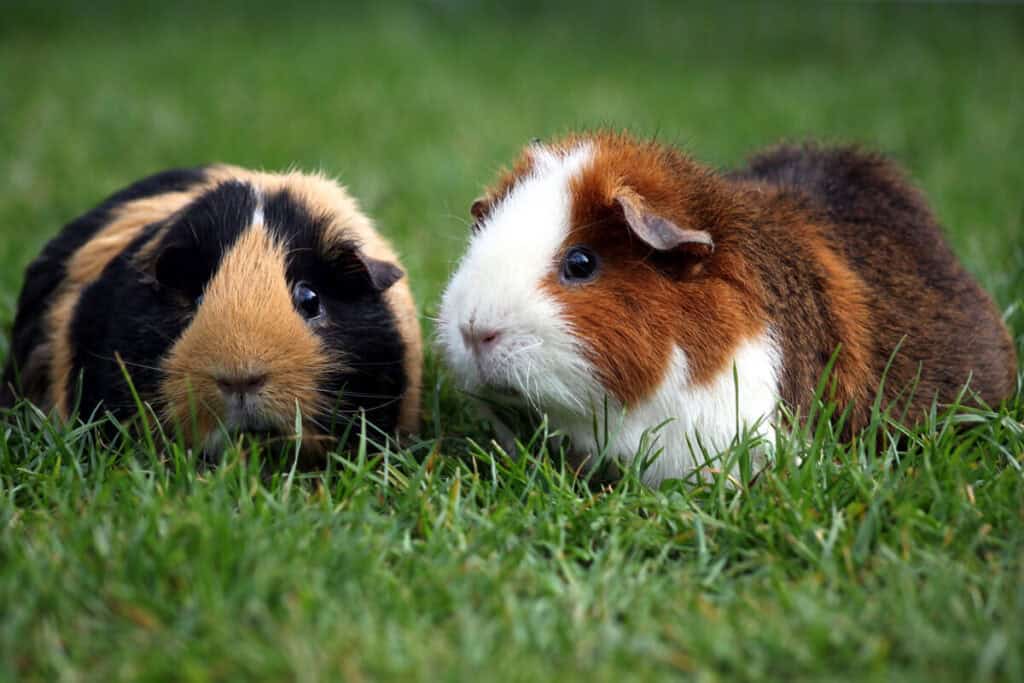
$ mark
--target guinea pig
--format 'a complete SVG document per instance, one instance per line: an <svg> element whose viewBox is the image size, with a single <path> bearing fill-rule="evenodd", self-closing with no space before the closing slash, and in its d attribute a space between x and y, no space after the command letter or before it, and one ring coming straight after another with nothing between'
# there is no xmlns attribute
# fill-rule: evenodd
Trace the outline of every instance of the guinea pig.
<svg viewBox="0 0 1024 683"><path fill-rule="evenodd" d="M919 419L933 403L950 404L968 382L973 398L996 405L1016 391L1016 362L1013 342L992 300L956 260L924 200L890 160L852 147L782 146L755 157L747 168L731 173L715 172L672 147L615 133L575 134L552 144L533 143L471 210L475 222L468 247L443 296L438 329L439 344L456 379L470 393L509 398L547 414L550 424L569 437L576 456L612 455L627 465L637 454L653 461L641 477L649 484L702 472L708 457L724 451L744 428L770 441L783 416L780 403L806 416L820 379L835 353L830 396L847 414L847 435L867 425L875 396Z"/></svg>
<svg viewBox="0 0 1024 683"><path fill-rule="evenodd" d="M343 187L323 176L298 173L272 174L224 165L161 172L123 189L65 227L28 267L14 322L0 402L8 407L21 396L62 419L106 409L120 418L136 415L132 386L161 419L207 455L221 451L226 434L255 433L289 436L295 433L296 413L301 414L304 453L322 453L343 417L363 414L382 431L414 431L418 421L421 383L421 337L415 305L397 257Z"/></svg>

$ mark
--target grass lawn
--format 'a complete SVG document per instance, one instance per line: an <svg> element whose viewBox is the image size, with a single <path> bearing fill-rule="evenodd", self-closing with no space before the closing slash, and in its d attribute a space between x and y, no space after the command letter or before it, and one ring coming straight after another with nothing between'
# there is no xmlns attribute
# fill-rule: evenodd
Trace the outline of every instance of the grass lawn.
<svg viewBox="0 0 1024 683"><path fill-rule="evenodd" d="M217 471L199 471L178 452L164 463L144 441L98 450L88 428L61 429L21 416L0 431L0 679L13 680L493 680L616 680L690 676L697 680L1024 680L1024 399L1001 412L962 412L909 432L877 421L893 438L837 443L825 425L780 444L780 463L749 490L671 483L654 493L629 480L599 495L574 482L532 442L517 465L490 456L487 429L465 405L431 353L423 440L402 452L362 451L312 474L274 474L234 455ZM861 141L895 156L927 192L959 255L995 296L1024 349L1024 7L951 5L583 3L552 9L533 2L490 11L460 0L433 0L413 7L381 4L375 9L239 1L217 8L159 3L4 6L0 28L0 358L24 266L63 223L134 179L161 168L219 160L260 167L322 168L343 179L402 252L429 333L442 287L464 243L470 201L525 141L583 127L618 126L680 144L715 165L736 164L757 147L789 137Z"/></svg>

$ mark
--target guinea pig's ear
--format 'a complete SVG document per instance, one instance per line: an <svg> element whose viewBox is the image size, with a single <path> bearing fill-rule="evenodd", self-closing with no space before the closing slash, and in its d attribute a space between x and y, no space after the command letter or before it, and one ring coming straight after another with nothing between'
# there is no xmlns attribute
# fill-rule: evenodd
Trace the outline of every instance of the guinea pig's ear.
<svg viewBox="0 0 1024 683"><path fill-rule="evenodd" d="M189 242L162 244L158 249L146 255L139 263L143 272L147 274L162 288L175 292L191 299L198 297L210 275L210 265L200 252L197 246Z"/></svg>
<svg viewBox="0 0 1024 683"><path fill-rule="evenodd" d="M479 221L486 215L488 207L487 197L481 196L474 200L470 208L470 213L475 220Z"/></svg>
<svg viewBox="0 0 1024 683"><path fill-rule="evenodd" d="M335 271L344 280L350 278L348 281L351 285L360 280L379 293L388 289L404 276L404 271L394 263L370 257L362 248L347 244L344 249L336 252L333 261Z"/></svg>
<svg viewBox="0 0 1024 683"><path fill-rule="evenodd" d="M474 200L470 208L470 213L474 220L471 228L474 233L480 230L481 224L489 209L489 203L486 196L481 196Z"/></svg>
<svg viewBox="0 0 1024 683"><path fill-rule="evenodd" d="M368 256L361 250L357 250L356 254L366 270L368 278L374 289L380 293L388 289L404 276L404 271L394 263L372 258Z"/></svg>
<svg viewBox="0 0 1024 683"><path fill-rule="evenodd" d="M683 228L672 221L654 213L647 208L642 198L630 189L622 189L615 196L615 201L621 207L626 221L633 233L653 249L660 251L681 250L697 256L708 256L714 251L714 243L710 234L706 231Z"/></svg>

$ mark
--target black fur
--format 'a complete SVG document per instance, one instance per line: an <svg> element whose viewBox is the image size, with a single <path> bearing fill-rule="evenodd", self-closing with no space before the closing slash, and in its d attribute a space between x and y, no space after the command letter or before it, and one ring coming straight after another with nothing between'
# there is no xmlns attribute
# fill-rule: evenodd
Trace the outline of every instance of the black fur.
<svg viewBox="0 0 1024 683"><path fill-rule="evenodd" d="M71 317L72 379L66 388L68 403L85 416L100 408L126 418L137 410L124 371L144 402L156 398L162 378L160 363L191 322L206 284L215 275L222 259L249 226L260 199L255 189L247 182L227 181L201 194L179 212L149 226L83 290ZM316 416L318 424L344 426L344 418L363 409L376 426L391 433L396 427L407 380L403 366L404 346L392 313L354 243L323 244L324 233L332 217L318 214L285 190L262 198L265 223L288 256L286 278L290 287L304 281L318 292L324 313L310 327L324 342L326 347L343 351L343 362L319 387L339 410L338 414ZM110 220L114 209L129 200L185 189L206 179L202 169L161 173L123 190L66 227L29 268L15 323L13 348L3 380L14 383L14 369L49 332L45 329L48 308L65 277L66 261ZM14 402L13 392L3 396L7 404ZM45 387L32 396L47 396Z"/></svg>
<svg viewBox="0 0 1024 683"><path fill-rule="evenodd" d="M23 366L32 350L43 341L46 332L43 327L55 294L66 275L66 264L70 257L108 223L114 210L127 202L168 192L185 190L205 180L204 168L170 170L147 177L113 194L92 210L67 224L57 236L47 244L42 253L26 268L23 288L18 299L9 352L0 387L0 407L10 406L16 398L10 387L16 387L20 395L38 395L45 389L41 387L21 387L19 368ZM45 377L48 369L43 368L36 376Z"/></svg>
<svg viewBox="0 0 1024 683"><path fill-rule="evenodd" d="M127 249L110 263L99 278L84 291L74 311L71 327L71 343L73 351L72 381L67 388L69 405L73 405L81 376L81 408L90 412L99 405L114 412L136 412L133 400L115 354L120 355L139 394L146 400L155 394L160 378L157 365L186 327L195 305L195 299L215 272L222 257L248 225L256 206L256 196L251 186L237 182L226 182L201 195L178 215L171 218L158 247L157 272L169 253L176 257L165 275L171 281L163 281L139 270L136 254L164 225L152 225ZM187 273L172 271L187 266Z"/></svg>
<svg viewBox="0 0 1024 683"><path fill-rule="evenodd" d="M325 313L323 322L313 328L329 348L343 349L350 371L332 373L322 389L338 399L342 414L347 414L355 404L366 410L368 419L385 431L393 431L397 423L400 405L397 399L407 389L403 362L404 348L394 317L384 301L383 294L374 287L362 263L356 255L357 244L324 245L321 240L329 217L314 215L286 191L268 197L263 208L267 226L278 239L285 243L288 255L287 276L289 283L308 282L320 294Z"/></svg>

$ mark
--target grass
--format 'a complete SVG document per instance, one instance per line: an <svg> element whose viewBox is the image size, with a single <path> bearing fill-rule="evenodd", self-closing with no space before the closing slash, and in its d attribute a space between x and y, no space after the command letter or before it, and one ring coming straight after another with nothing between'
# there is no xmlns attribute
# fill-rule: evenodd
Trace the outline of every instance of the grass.
<svg viewBox="0 0 1024 683"><path fill-rule="evenodd" d="M59 429L29 411L16 412L0 433L0 679L42 680L622 679L1024 680L1024 406L1020 397L1001 411L956 411L911 431L875 416L882 439L839 443L823 422L778 444L779 464L748 489L674 483L649 492L632 477L599 494L573 481L527 432L523 459L513 464L490 453L486 428L463 402L431 353L423 440L398 453L373 445L306 475L234 454L216 471L200 470L173 447L165 463L144 439L126 437L102 449L88 425ZM927 192L958 254L996 298L1024 348L1024 163L1024 11L1016 7L846 4L724 5L518 5L516 10L438 1L359 10L331 5L228 4L215 8L164 3L4 8L0 42L0 324L9 325L22 269L60 225L118 187L158 168L216 160L270 168L323 168L342 177L402 252L428 327L445 280L464 242L468 205L483 184L528 139L596 125L623 127L681 144L709 163L728 165L780 137L858 140L895 156Z"/></svg>

